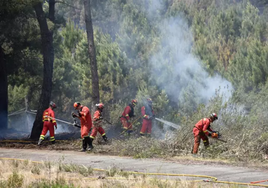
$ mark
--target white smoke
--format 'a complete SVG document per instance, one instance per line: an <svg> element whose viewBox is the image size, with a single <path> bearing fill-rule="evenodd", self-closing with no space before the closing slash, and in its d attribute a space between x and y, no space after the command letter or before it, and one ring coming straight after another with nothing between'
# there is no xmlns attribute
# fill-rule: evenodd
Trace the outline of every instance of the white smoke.
<svg viewBox="0 0 268 188"><path fill-rule="evenodd" d="M199 98L199 103L206 103L211 97L215 96L216 90L219 90L220 94L223 94L227 99L231 96L231 92L233 89L231 83L217 74L211 77L203 66L205 66L192 54L193 42L193 37L191 31L182 16L176 16L178 17L165 18L159 23L160 39L161 42L159 46L157 53L153 54L150 59L151 72L155 79L157 85L164 89L174 102L180 101L184 101L185 92L194 97ZM148 13L151 18L152 13Z"/></svg>

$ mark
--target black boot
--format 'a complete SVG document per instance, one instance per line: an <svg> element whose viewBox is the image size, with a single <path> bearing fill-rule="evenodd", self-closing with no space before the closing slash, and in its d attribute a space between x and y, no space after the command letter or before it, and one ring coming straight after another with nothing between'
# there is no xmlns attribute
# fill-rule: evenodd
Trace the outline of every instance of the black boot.
<svg viewBox="0 0 268 188"><path fill-rule="evenodd" d="M103 135L102 137L105 142L108 142L108 139L106 135Z"/></svg>
<svg viewBox="0 0 268 188"><path fill-rule="evenodd" d="M133 131L132 130L128 130L127 133L129 137Z"/></svg>
<svg viewBox="0 0 268 188"><path fill-rule="evenodd" d="M88 137L87 141L89 142L87 142L89 146L88 151L90 151L94 148L92 143L94 139L90 137Z"/></svg>
<svg viewBox="0 0 268 188"><path fill-rule="evenodd" d="M87 143L86 142L86 138L83 138L82 143L82 147L81 152L85 152L86 150Z"/></svg>
<svg viewBox="0 0 268 188"><path fill-rule="evenodd" d="M55 140L50 142L52 143L50 144L55 144Z"/></svg>

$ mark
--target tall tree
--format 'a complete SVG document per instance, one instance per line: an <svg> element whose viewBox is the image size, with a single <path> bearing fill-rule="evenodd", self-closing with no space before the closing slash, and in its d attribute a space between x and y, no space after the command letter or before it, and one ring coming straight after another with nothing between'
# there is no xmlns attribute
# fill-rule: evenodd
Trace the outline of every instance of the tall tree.
<svg viewBox="0 0 268 188"><path fill-rule="evenodd" d="M93 29L92 22L91 13L91 9L90 0L84 0L85 18L86 27L88 44L88 49L90 61L91 73L92 79L91 77L92 87L92 100L93 104L99 103L100 98L99 91L99 81L97 65L95 48L94 41Z"/></svg>
<svg viewBox="0 0 268 188"><path fill-rule="evenodd" d="M51 96L52 86L53 67L54 59L53 35L53 29L49 30L48 25L44 11L43 12L42 2L38 2L38 3L34 5L34 8L39 25L40 29L42 46L43 62L44 67L43 74L43 80L41 96L40 96L38 109L35 121L32 130L31 135L31 139L37 140L42 130L42 114L44 110L48 107ZM49 16L48 14L49 19L53 22L55 21L55 0L50 0L49 3Z"/></svg>

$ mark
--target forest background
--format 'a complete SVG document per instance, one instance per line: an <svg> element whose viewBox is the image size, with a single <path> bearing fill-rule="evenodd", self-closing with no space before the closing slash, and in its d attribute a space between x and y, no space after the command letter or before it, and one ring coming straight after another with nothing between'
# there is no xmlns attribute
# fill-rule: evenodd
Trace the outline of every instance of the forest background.
<svg viewBox="0 0 268 188"><path fill-rule="evenodd" d="M223 132L225 136L233 139L230 144L236 145L231 152L235 153L236 149L252 152L253 157L267 152L268 127L266 122L268 118L267 104L268 78L268 20L268 3L264 0L176 0L99 0L91 2L92 14L99 80L100 101L105 104L105 118L112 122L116 122L127 104L134 98L138 99L139 103L136 109L138 116L144 99L148 97L152 98L155 111L157 116L185 127L183 134L190 131L195 123L201 118L208 116L212 112L218 113L219 119L215 126ZM83 1L66 1L56 1L54 22L47 20L49 29L54 31L53 35L54 59L52 94L50 99L58 105L56 113L57 118L69 120L74 101L80 101L83 105L91 106L92 101L91 76L88 54L87 36L85 29ZM25 98L29 99L29 109L38 109L42 85L43 73L43 61L41 51L41 37L38 23L31 1L14 1L9 1L11 16L0 20L1 57L5 57L6 66L8 77L8 111L12 112L25 107ZM48 15L48 2L44 2L43 8ZM227 151L223 147L220 152Z"/></svg>

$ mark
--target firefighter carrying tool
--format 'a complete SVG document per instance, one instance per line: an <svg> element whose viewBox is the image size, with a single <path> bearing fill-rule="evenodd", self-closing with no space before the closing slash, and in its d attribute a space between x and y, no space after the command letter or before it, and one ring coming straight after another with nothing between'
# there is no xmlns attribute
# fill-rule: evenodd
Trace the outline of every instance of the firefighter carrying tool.
<svg viewBox="0 0 268 188"><path fill-rule="evenodd" d="M55 103L51 101L49 105L49 108L44 111L43 114L43 129L38 142L38 145L41 145L43 141L48 130L49 130L50 136L50 140L52 144L55 144L54 129L54 125L57 130L57 124L55 119L55 115L53 109L57 108Z"/></svg>
<svg viewBox="0 0 268 188"><path fill-rule="evenodd" d="M136 98L135 100L134 98L129 105L125 107L125 108L120 119L124 130L127 131L127 132L129 136L132 131L132 123L130 121L131 118L134 117L135 117L134 112L134 107L136 106L137 102Z"/></svg>
<svg viewBox="0 0 268 188"><path fill-rule="evenodd" d="M100 133L104 141L107 142L108 140L105 133L104 129L102 127L102 119L103 121L102 113L104 108L104 104L102 103L98 103L100 104L96 104L96 108L97 108L94 114L93 121L93 128L90 136L91 146L88 150L89 150L89 151L93 149L93 147L92 143L96 136L98 132Z"/></svg>
<svg viewBox="0 0 268 188"><path fill-rule="evenodd" d="M154 112L152 106L152 99L150 98L149 97L146 101L145 105L141 108L141 112L143 119L142 127L140 133L141 136L144 136L146 133L146 131L148 136L152 135L151 134L152 126L152 121L155 117Z"/></svg>
<svg viewBox="0 0 268 188"><path fill-rule="evenodd" d="M86 151L87 145L88 145L90 149L92 147L92 143L89 136L89 133L92 127L92 121L90 111L88 107L82 105L78 102L75 102L74 105L73 105L76 110L78 110L77 115L76 113L72 113L72 117L74 118L76 117L80 119L81 131L82 144L82 148L81 150L82 152Z"/></svg>
<svg viewBox="0 0 268 188"><path fill-rule="evenodd" d="M197 154L201 139L203 140L204 146L207 148L209 146L209 142L208 137L209 136L213 138L218 138L219 136L217 132L218 131L213 131L210 126L210 122L211 123L218 119L217 115L216 113L212 113L209 118L204 118L197 122L193 129L194 139L194 145L192 153L195 155Z"/></svg>

